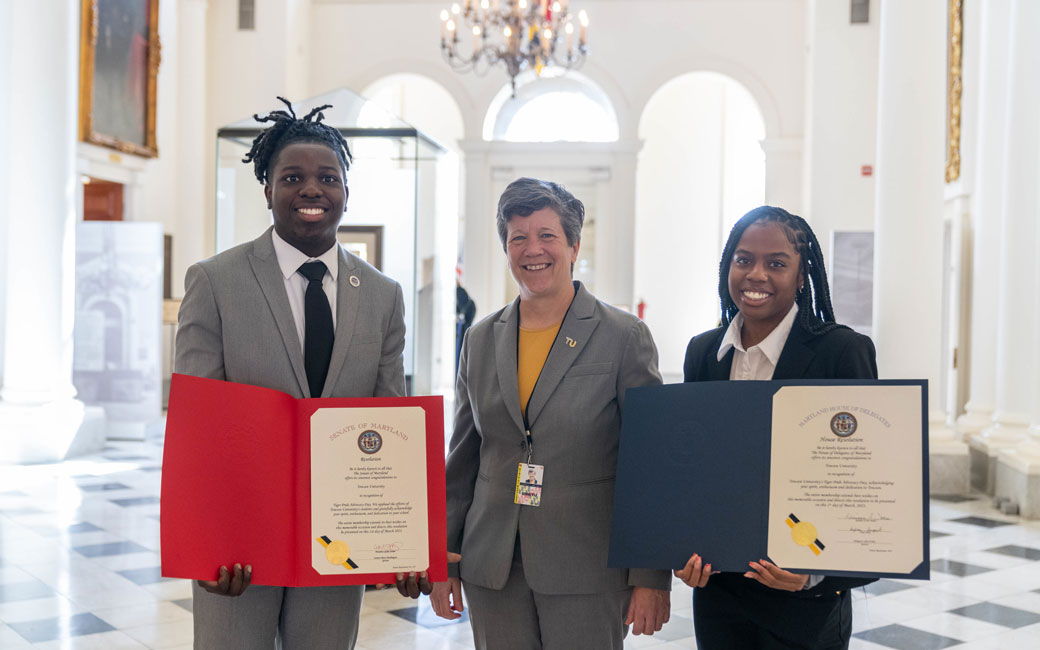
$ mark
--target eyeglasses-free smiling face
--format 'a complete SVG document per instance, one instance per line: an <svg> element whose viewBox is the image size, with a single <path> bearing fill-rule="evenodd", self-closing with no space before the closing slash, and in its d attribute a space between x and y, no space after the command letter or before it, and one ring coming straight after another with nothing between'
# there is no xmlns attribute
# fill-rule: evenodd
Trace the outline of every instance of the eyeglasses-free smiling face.
<svg viewBox="0 0 1040 650"><path fill-rule="evenodd" d="M336 234L342 215L345 211L348 194L343 169L336 154L326 145L313 142L298 142L285 146L272 162L264 192L273 215L275 230L285 241L309 256L315 257L327 251L336 241Z"/></svg>
<svg viewBox="0 0 1040 650"><path fill-rule="evenodd" d="M783 227L775 222L758 222L748 226L743 233L730 262L728 281L729 293L743 316L745 325L767 333L777 326L790 310L804 281L801 265L801 257L789 240Z"/></svg>
<svg viewBox="0 0 1040 650"><path fill-rule="evenodd" d="M510 270L520 289L521 300L529 300L533 298L558 296L562 291L573 295L573 287L571 283L571 266L576 260L581 241L570 247L559 216L552 208L547 207L531 213L528 217L514 216L508 221L506 237L506 249Z"/></svg>

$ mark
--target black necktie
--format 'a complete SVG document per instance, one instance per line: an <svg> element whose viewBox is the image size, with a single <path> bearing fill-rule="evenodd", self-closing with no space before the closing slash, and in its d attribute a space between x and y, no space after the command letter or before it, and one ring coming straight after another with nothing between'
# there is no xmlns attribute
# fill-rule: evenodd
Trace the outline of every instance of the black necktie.
<svg viewBox="0 0 1040 650"><path fill-rule="evenodd" d="M321 284L327 268L322 261L305 262L297 271L309 281L305 294L305 306L304 361L311 397L320 397L326 380L334 339L334 329L330 305Z"/></svg>

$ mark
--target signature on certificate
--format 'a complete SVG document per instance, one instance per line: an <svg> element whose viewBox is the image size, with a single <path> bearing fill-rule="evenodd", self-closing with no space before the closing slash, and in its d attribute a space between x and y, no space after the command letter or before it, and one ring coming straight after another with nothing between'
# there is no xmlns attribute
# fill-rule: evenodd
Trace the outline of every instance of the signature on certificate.
<svg viewBox="0 0 1040 650"><path fill-rule="evenodd" d="M872 526L862 527L857 526L853 526L846 530L848 532L864 534L874 534L888 532L883 526L871 527Z"/></svg>
<svg viewBox="0 0 1040 650"><path fill-rule="evenodd" d="M872 523L882 521L891 521L892 517L888 517L876 512L866 515L859 515L847 514L841 519L864 523Z"/></svg>

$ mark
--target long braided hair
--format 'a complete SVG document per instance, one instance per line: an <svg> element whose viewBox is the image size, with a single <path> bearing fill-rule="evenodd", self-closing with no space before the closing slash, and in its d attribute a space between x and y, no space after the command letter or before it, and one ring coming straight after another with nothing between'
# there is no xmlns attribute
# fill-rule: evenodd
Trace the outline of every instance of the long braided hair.
<svg viewBox="0 0 1040 650"><path fill-rule="evenodd" d="M255 175L261 184L267 184L270 165L287 145L298 142L314 142L326 145L336 154L345 173L349 169L352 158L346 141L337 129L321 122L324 118L323 110L332 106L328 104L316 107L301 119L297 117L291 103L283 97L276 97L289 109L272 111L263 117L254 114L254 118L259 122L273 122L274 124L262 131L254 140L250 150L242 160L246 163L253 162Z"/></svg>
<svg viewBox="0 0 1040 650"><path fill-rule="evenodd" d="M730 295L728 277L733 257L744 231L751 225L757 223L776 223L781 227L800 258L800 268L805 281L796 298L799 309L797 317L799 325L812 334L821 334L836 328L846 327L835 322L828 281L821 248L815 234L805 220L778 207L770 206L761 206L750 211L738 220L732 229L723 251L719 267L719 279L718 290L721 303L722 326L727 327L739 312L738 307Z"/></svg>

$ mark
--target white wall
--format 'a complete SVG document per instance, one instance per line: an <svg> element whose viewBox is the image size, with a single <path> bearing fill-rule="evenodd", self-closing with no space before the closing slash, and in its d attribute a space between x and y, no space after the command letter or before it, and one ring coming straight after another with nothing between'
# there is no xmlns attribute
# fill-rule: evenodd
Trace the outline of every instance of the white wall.
<svg viewBox="0 0 1040 650"><path fill-rule="evenodd" d="M597 291L602 299L619 304L634 305L634 261L632 235L635 188L634 157L638 120L650 96L667 81L684 73L701 70L718 71L736 79L750 91L763 113L768 138L800 142L803 126L805 0L708 0L689 2L651 0L629 3L588 0L580 3L590 16L588 61L581 71L607 94L618 117L620 136L609 169L612 218L605 218L596 238L614 237L596 252L606 272L598 274ZM428 76L450 92L461 109L467 142L480 141L488 105L509 79L499 67L484 76L456 74L439 54L439 13L444 5L433 2L348 2L337 0L312 1L310 66L311 94L342 85L359 89L390 73L413 72ZM486 253L496 245L493 229L467 226L464 282L475 289L474 297L481 309L496 309L503 293L482 279L500 270ZM491 196L491 158L480 151L481 164L475 167L467 160L467 207L477 219L487 218L496 197ZM795 173L784 176L790 192L801 192L800 162ZM632 49L617 45L631 42Z"/></svg>
<svg viewBox="0 0 1040 650"><path fill-rule="evenodd" d="M636 282L637 299L646 301L646 319L659 348L661 371L672 378L681 372L684 349L691 335L709 328L718 317L718 306L711 289L717 276L721 211L723 96L718 87L708 89L694 79L681 78L663 87L648 105L641 124L640 135L644 142L637 179Z"/></svg>
<svg viewBox="0 0 1040 650"><path fill-rule="evenodd" d="M159 156L147 163L140 179L142 186L142 200L138 203L139 209L126 217L134 221L161 221L165 233L174 233L177 227L178 195L178 140L176 115L178 103L178 57L180 45L177 4L173 2L159 3L159 31L162 58L157 79L157 116L156 133Z"/></svg>
<svg viewBox="0 0 1040 650"><path fill-rule="evenodd" d="M849 24L849 3L830 0L809 0L808 80L806 98L806 156L804 217L812 226L825 252L829 256L830 234L833 230L869 231L874 227L874 177L861 177L861 165L874 165L876 150L877 110L877 67L879 47L879 1L871 1L869 24Z"/></svg>
<svg viewBox="0 0 1040 650"><path fill-rule="evenodd" d="M308 88L308 70L312 55L309 18L312 10L310 0L255 0L255 30L239 31L238 26L237 2L224 0L208 0L206 47L206 97L205 124L187 125L189 129L205 129L206 139L198 165L205 169L204 200L198 226L204 230L203 256L214 254L215 210L216 132L221 127L256 113L261 114L284 107L275 97L282 96L295 102L338 86L332 82L313 92ZM322 70L334 70L343 64L340 60L315 62Z"/></svg>
<svg viewBox="0 0 1040 650"><path fill-rule="evenodd" d="M308 29L309 2L302 0L255 0L255 31L238 31L237 1L209 0L209 27L208 39L209 76L208 101L213 139L217 128L251 115L282 107L275 97L280 95L294 101L334 88L341 84L330 83L313 92L307 86L307 63L310 59ZM315 60L315 65L330 73L345 65L342 61Z"/></svg>
<svg viewBox="0 0 1040 650"><path fill-rule="evenodd" d="M413 74L393 74L378 80L359 90L360 94L421 131L454 152L459 152L459 142L464 136L462 113L452 95L435 81L423 75Z"/></svg>
<svg viewBox="0 0 1040 650"><path fill-rule="evenodd" d="M429 325L416 333L416 383L413 389L417 394L443 394L452 399L455 377L454 357L455 351L455 274L460 216L459 206L464 197L463 190L460 145L464 132L461 112L453 97L439 84L426 76L408 73L388 75L364 88L361 94L431 137L447 149L437 161L428 160L425 148L419 157L426 158L420 165L418 193L416 199L418 222L416 259L420 297L412 321ZM428 270L433 277L425 277Z"/></svg>
<svg viewBox="0 0 1040 650"><path fill-rule="evenodd" d="M638 134L644 142L637 174L635 281L636 300L646 301L646 320L658 345L661 370L667 380L680 380L686 344L691 336L716 326L720 310L717 289L718 259L731 224L749 210L764 203L764 157L758 142L764 135L761 118L749 94L732 80L714 73L695 73L672 80L655 94L645 109Z"/></svg>
<svg viewBox="0 0 1040 650"><path fill-rule="evenodd" d="M163 48L158 84L157 133L160 156L127 173L139 171L137 197L127 204L129 219L159 221L174 235L175 250L193 249L189 259L179 254L173 272L177 288L188 264L214 251L214 134L218 126L275 106L274 96L306 97L343 84L358 89L392 72L422 73L448 90L460 107L466 137L478 140L488 104L508 78L498 67L484 77L454 73L438 52L440 2L349 2L342 0L256 0L256 31L237 31L237 3L223 0L191 0L188 4L204 6L207 33L199 35L196 25L179 24L179 2L160 3L160 36ZM801 137L804 77L803 54L805 0L704 0L685 3L657 0L626 3L587 0L580 4L590 12L590 58L582 71L609 94L619 118L622 141L634 138L643 106L660 85L679 74L694 70L715 70L729 74L749 88L762 107L770 137ZM177 119L198 93L185 88L177 63L192 55L181 48L200 48L205 48L204 119L194 122ZM613 43L668 43L656 53L641 44L632 52ZM201 183L203 201L185 201L181 195ZM200 148L182 144L204 132L207 143ZM204 170L200 175L181 179L186 169Z"/></svg>
<svg viewBox="0 0 1040 650"><path fill-rule="evenodd" d="M163 3L160 25L164 46L159 83L159 160L148 162L143 174L143 218L163 222L175 243L201 237L201 257L214 251L215 131L222 125L276 106L276 94L299 100L342 85L359 90L391 73L419 73L445 88L459 106L465 139L480 140L488 105L509 79L499 67L482 77L456 74L439 54L439 2L348 2L341 0L257 0L255 32L237 30L237 2L207 0L206 5L207 34L185 33L177 21L176 3ZM691 2L656 0L627 3L587 0L580 4L590 13L589 60L581 71L604 90L617 113L623 149L631 151L643 110L652 95L669 80L690 71L707 70L725 73L747 87L762 110L768 139L799 142L804 129L806 0L702 0ZM189 100L172 80L178 77L179 50L202 40L206 51L204 124L175 121L177 107ZM619 235L618 242L602 249L600 265L621 255L621 262L603 282L604 297L622 304L634 304L633 259L629 237ZM198 216L184 220L177 171L201 169L202 196ZM635 192L635 176L627 162L612 171L612 192L623 199L615 208L623 212ZM200 160L185 160L177 143L204 131L206 146L182 148L186 155ZM196 259L179 258L173 270L177 286L186 266ZM485 274L490 270L467 262L466 273ZM475 176L490 184L490 168ZM636 49L616 48L615 43L634 43ZM467 193L488 193L486 188L467 188ZM654 52L648 43L668 43ZM495 246L494 239L472 245ZM711 258L718 254L713 236ZM621 151L619 161L632 156Z"/></svg>
<svg viewBox="0 0 1040 650"><path fill-rule="evenodd" d="M830 230L870 230L873 224L874 179L859 176L860 165L875 163L879 2L872 2L870 25L849 25L846 0L580 0L591 16L589 61L582 71L609 95L618 117L624 153L597 151L577 164L610 168L610 200L599 203L622 217L635 209L635 164L639 119L653 94L669 80L688 72L706 70L727 74L748 88L763 111L767 145L805 159L804 173L773 174L786 185L777 195L801 199L800 210L813 224L826 247ZM161 3L160 30L164 50L159 79L158 131L160 159L142 161L126 173L138 175L140 187L128 217L161 221L168 230L175 228L175 247L188 236L199 239L196 258L181 260L173 270L178 284L187 263L213 251L214 144L217 126L274 107L277 93L299 98L343 85L358 89L395 71L422 74L444 87L458 103L467 142L466 177L482 184L467 189L464 203L485 218L496 197L490 196L493 165L517 161L518 149L481 148L481 130L490 100L508 80L500 68L482 77L455 74L439 56L439 11L448 1L257 0L257 31L239 33L234 0L172 0ZM14 7L31 4L0 1L0 196L11 195L18 161L10 145L19 133L10 118L21 111L14 102L41 85L13 70L16 54L5 45L17 41ZM619 261L632 247L619 228L600 228L595 237L604 261ZM971 108L976 100L965 68L964 171L974 169ZM625 302L624 282L633 278L635 262L612 265L608 279L613 301ZM973 47L970 30L982 0L967 0L965 51ZM0 241L9 240L14 217L7 210L0 214ZM469 246L497 250L492 227ZM11 298L4 277L0 277L0 311ZM199 8L200 22L184 23L187 6ZM204 197L185 210L185 193ZM198 102L200 119L184 108ZM0 331L0 343L11 343L11 333ZM971 194L970 181L953 190ZM194 53L198 60L191 66L181 64ZM75 119L70 107L59 118ZM201 135L205 144L186 146Z"/></svg>
<svg viewBox="0 0 1040 650"><path fill-rule="evenodd" d="M589 37L590 55L582 71L606 91L617 110L622 140L635 137L642 108L657 88L681 73L712 69L729 75L748 87L766 114L768 136L801 136L803 123L805 0L708 0L689 2L642 0L638 3L585 0L571 7L587 9L590 18ZM479 139L487 105L509 78L500 67L481 77L471 73L457 76L439 54L439 13L444 5L433 2L351 2L332 0L312 1L310 89L312 94L340 85L359 88L390 72L416 72L433 78L455 96L463 112L467 138ZM633 48L619 47L620 43L633 43Z"/></svg>

